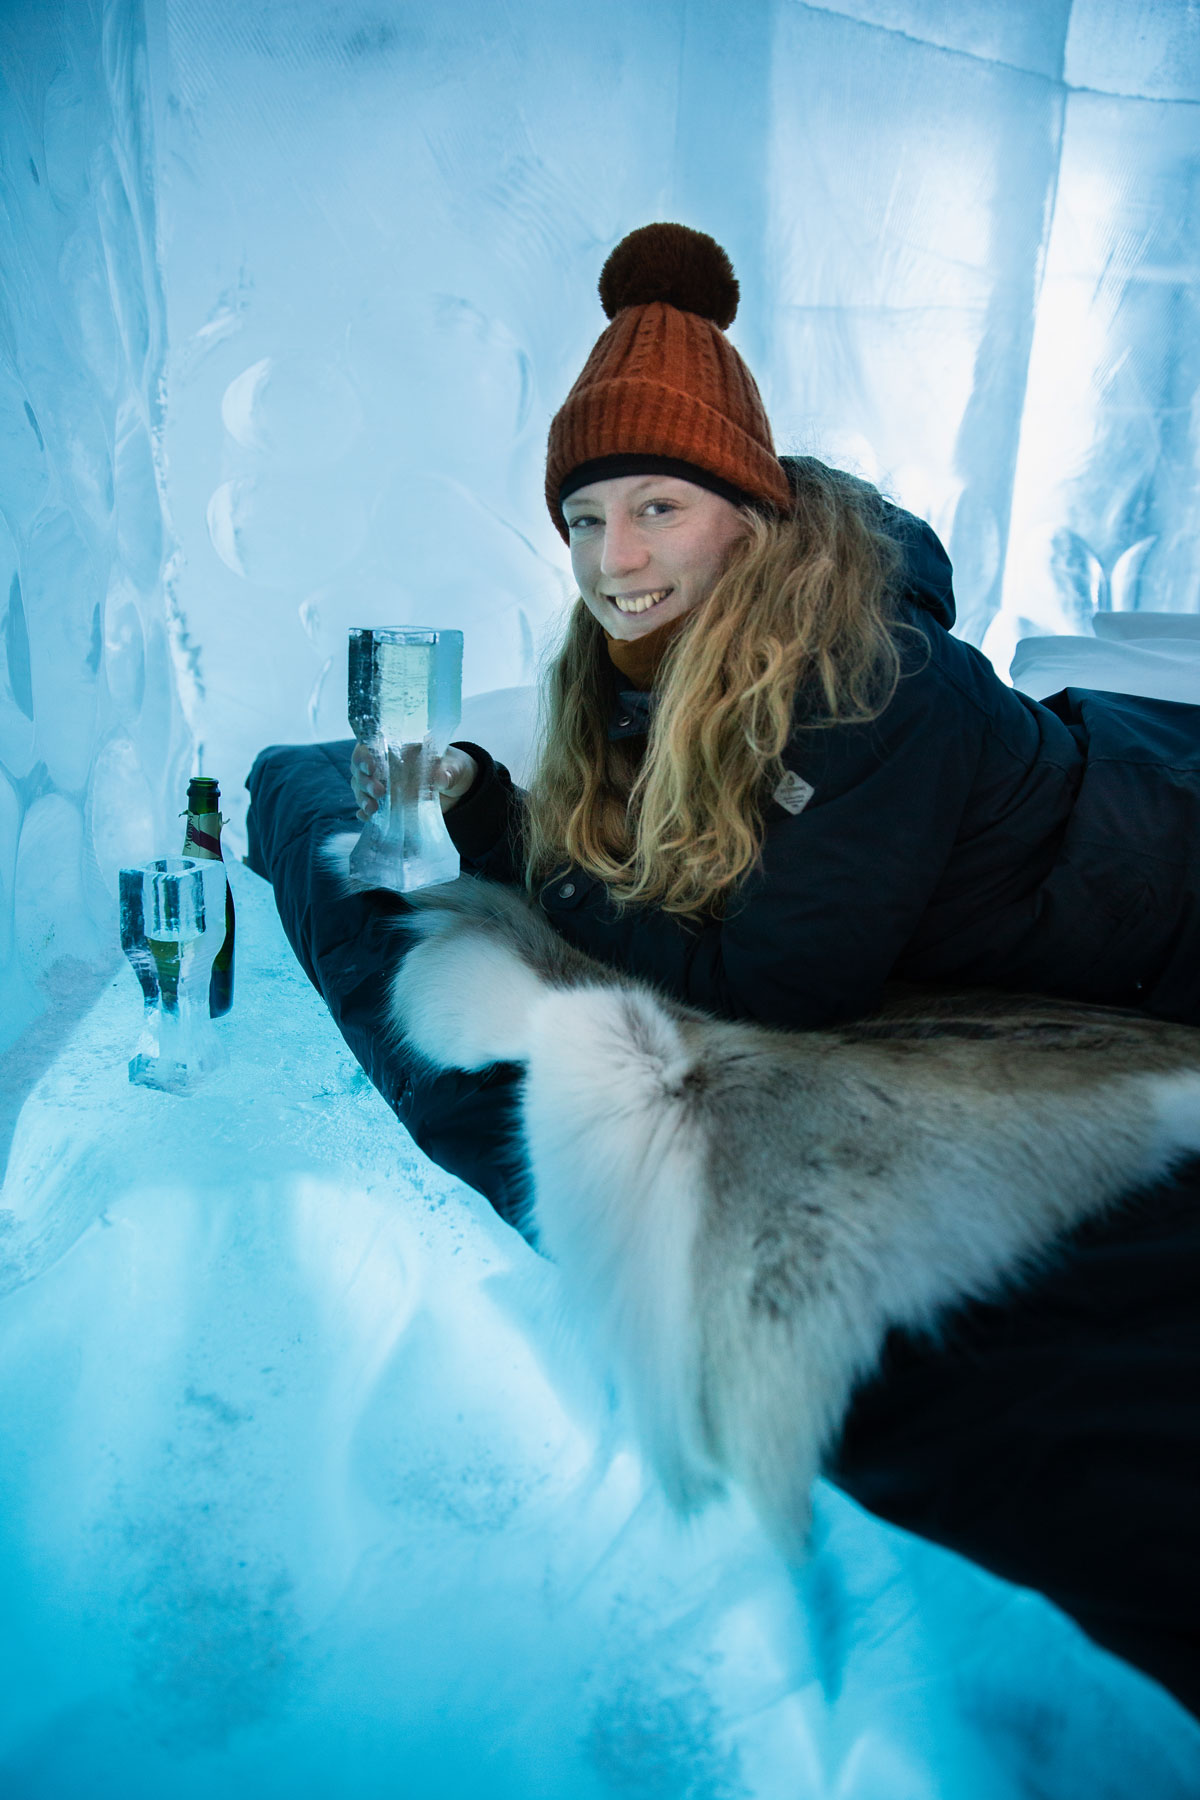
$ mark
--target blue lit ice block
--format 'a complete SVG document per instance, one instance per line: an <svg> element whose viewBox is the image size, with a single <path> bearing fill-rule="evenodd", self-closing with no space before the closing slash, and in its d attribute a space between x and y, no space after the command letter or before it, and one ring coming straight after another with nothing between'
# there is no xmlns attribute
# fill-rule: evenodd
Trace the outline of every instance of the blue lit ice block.
<svg viewBox="0 0 1200 1800"><path fill-rule="evenodd" d="M404 892L454 880L460 873L459 856L447 832L439 799L432 786L433 765L445 751L460 723L463 632L429 628L352 629L349 634L349 719L356 738L373 751L387 771L387 790L350 856L350 872L360 884Z"/></svg>
<svg viewBox="0 0 1200 1800"><path fill-rule="evenodd" d="M144 1006L143 1033L129 1067L129 1081L180 1095L189 1092L228 1061L209 1012L209 982L213 961L224 939L226 876L221 862L171 856L119 871L120 941L142 989Z"/></svg>

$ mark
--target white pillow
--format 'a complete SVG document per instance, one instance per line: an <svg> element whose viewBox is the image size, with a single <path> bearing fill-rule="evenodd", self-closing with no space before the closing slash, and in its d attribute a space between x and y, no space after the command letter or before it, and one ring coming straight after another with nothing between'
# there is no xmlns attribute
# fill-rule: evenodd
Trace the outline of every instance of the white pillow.
<svg viewBox="0 0 1200 1800"><path fill-rule="evenodd" d="M1190 635L1171 637L1149 634L1134 642L1117 637L1035 636L1019 640L1009 668L1013 687L1039 700L1070 686L1200 704L1200 631ZM1131 619L1138 615L1104 615Z"/></svg>

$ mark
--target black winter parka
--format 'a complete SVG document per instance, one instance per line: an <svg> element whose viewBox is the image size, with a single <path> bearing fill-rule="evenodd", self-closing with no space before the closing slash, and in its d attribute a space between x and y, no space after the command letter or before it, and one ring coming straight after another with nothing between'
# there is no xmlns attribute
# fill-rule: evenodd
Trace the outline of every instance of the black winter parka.
<svg viewBox="0 0 1200 1800"><path fill-rule="evenodd" d="M905 551L906 574L896 610L903 672L893 700L871 725L795 730L784 755L788 776L768 806L761 860L724 918L692 923L650 907L615 907L602 884L576 868L564 869L541 890L540 902L555 929L579 948L716 1014L806 1029L871 1011L887 979L1003 986L1146 1009L1164 1017L1200 1021L1200 707L1071 689L1040 704L1001 683L983 654L950 634L955 614L949 558L929 526L892 508L891 523ZM481 766L475 785L446 819L468 870L506 883L519 882L522 796L484 748L463 744ZM645 737L654 696L622 690L614 669L611 737Z"/></svg>
<svg viewBox="0 0 1200 1800"><path fill-rule="evenodd" d="M866 1008L887 973L997 982L1137 1001L1172 1017L1197 1019L1197 869L1200 709L1106 695L1068 693L1041 707L1004 688L978 654L952 639L949 566L932 533L899 515L909 569L902 605L922 635L894 703L872 729L795 736L787 764L814 792L800 811L772 808L762 869L729 919L694 930L649 911L614 915L597 886L574 871L549 884L542 901L559 930L583 946L717 1010L799 1024ZM1137 1205L1095 1225L1025 1291L961 1311L937 1341L898 1339L852 1415L834 1478L871 1509L1052 1597L1093 1635L1197 1704L1194 1446L1198 1163ZM485 1194L502 1215L522 1227L527 1199L516 1066L434 1071L415 1063L387 1025L385 995L405 938L394 929L406 903L388 892L346 893L321 852L329 834L355 826L348 742L265 749L250 774L249 863L272 883L285 931L347 1042L406 1129L431 1158ZM515 881L513 850L522 807L505 772L480 750L478 785L447 817L469 867ZM614 733L645 731L648 700L614 691ZM806 791L795 783L782 797L794 808Z"/></svg>

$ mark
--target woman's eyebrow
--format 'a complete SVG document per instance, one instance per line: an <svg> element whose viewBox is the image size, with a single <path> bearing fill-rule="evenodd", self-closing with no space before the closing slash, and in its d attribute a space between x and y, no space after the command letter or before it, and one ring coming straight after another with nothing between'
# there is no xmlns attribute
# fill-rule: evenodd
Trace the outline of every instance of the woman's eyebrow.
<svg viewBox="0 0 1200 1800"><path fill-rule="evenodd" d="M648 488L652 488L664 482L677 480L678 478L667 475L650 474L639 479L630 491L631 496L639 494ZM562 504L564 515L568 508L581 505L595 508L599 503L596 498L584 489L571 494Z"/></svg>

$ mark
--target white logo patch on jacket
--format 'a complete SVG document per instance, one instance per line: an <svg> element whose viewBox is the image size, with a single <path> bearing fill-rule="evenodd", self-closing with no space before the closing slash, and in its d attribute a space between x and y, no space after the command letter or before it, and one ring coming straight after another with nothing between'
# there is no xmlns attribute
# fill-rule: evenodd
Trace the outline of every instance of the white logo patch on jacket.
<svg viewBox="0 0 1200 1800"><path fill-rule="evenodd" d="M773 794L774 801L791 814L796 815L803 811L814 794L814 787L794 771L787 770Z"/></svg>

